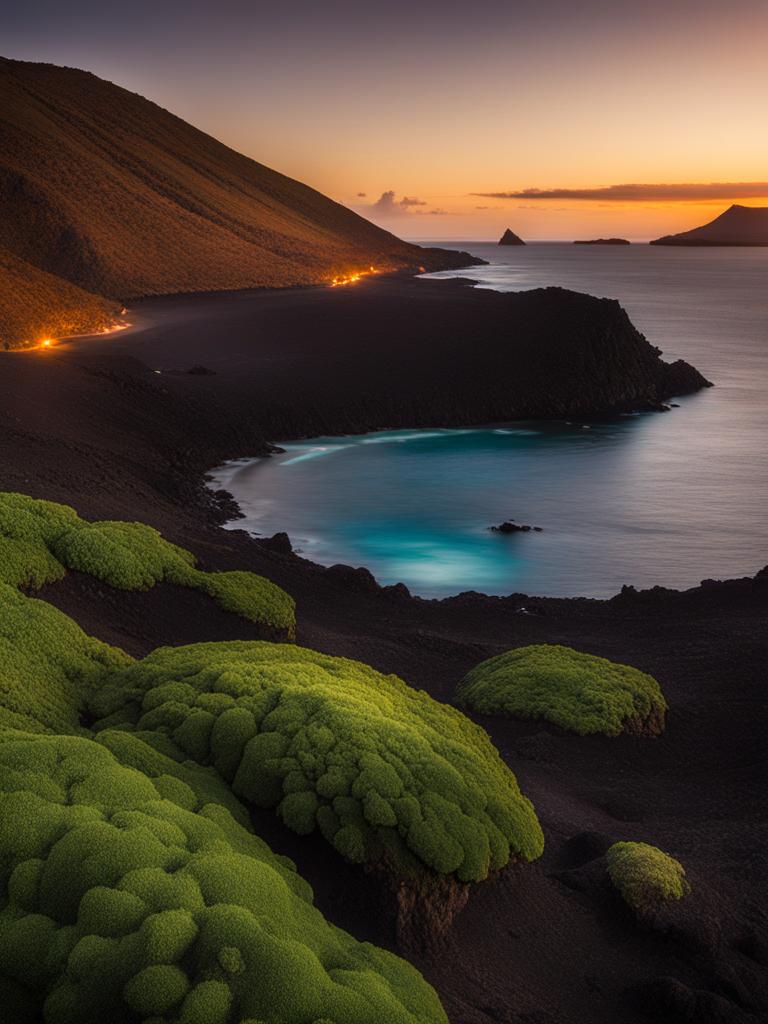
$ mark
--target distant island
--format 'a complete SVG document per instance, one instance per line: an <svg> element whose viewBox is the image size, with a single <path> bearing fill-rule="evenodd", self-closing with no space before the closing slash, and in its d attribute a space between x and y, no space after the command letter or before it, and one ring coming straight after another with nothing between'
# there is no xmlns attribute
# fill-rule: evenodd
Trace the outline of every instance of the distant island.
<svg viewBox="0 0 768 1024"><path fill-rule="evenodd" d="M708 224L688 231L662 237L651 241L650 245L685 246L768 246L768 207L748 207L740 205L733 205Z"/></svg>
<svg viewBox="0 0 768 1024"><path fill-rule="evenodd" d="M627 245L631 244L628 239L618 238L597 238L599 239L581 240L575 240L573 244L580 245Z"/></svg>
<svg viewBox="0 0 768 1024"><path fill-rule="evenodd" d="M517 246L527 244L520 237L508 228L507 228L502 236L499 240L498 245L503 246Z"/></svg>

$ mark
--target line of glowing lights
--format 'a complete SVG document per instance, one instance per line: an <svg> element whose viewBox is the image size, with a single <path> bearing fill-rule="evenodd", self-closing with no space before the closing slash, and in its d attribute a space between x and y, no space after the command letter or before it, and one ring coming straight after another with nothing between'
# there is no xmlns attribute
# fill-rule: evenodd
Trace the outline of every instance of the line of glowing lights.
<svg viewBox="0 0 768 1024"><path fill-rule="evenodd" d="M356 283L364 277L372 275L378 272L374 266L370 266L367 270L361 270L345 275L335 277L331 279L330 286L333 287L345 286Z"/></svg>
<svg viewBox="0 0 768 1024"><path fill-rule="evenodd" d="M110 327L105 327L98 331L81 334L68 335L57 338L46 337L40 340L33 348L45 350L50 349L60 342L80 337L102 336L108 334L115 333L127 329L133 325L128 322L122 322L114 324Z"/></svg>

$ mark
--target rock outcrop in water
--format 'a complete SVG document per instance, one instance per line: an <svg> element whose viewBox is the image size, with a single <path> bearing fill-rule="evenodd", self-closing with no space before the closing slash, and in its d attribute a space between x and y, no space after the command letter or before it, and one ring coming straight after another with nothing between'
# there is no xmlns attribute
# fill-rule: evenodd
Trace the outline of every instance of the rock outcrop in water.
<svg viewBox="0 0 768 1024"><path fill-rule="evenodd" d="M526 244L518 235L511 231L511 229L507 228L497 244L503 246L518 246Z"/></svg>
<svg viewBox="0 0 768 1024"><path fill-rule="evenodd" d="M481 262L465 253L420 247L405 242L316 191L234 151L147 100L82 70L0 59L0 345L32 344L44 337L99 330L111 323L122 301L153 294L319 284L353 272L452 268Z"/></svg>
<svg viewBox="0 0 768 1024"><path fill-rule="evenodd" d="M768 246L768 207L750 207L734 204L730 208L706 225L684 232L659 238L649 243L653 245L678 246Z"/></svg>
<svg viewBox="0 0 768 1024"><path fill-rule="evenodd" d="M575 240L573 244L582 245L630 245L631 243L626 239L613 237L615 238L602 238L582 240Z"/></svg>
<svg viewBox="0 0 768 1024"><path fill-rule="evenodd" d="M502 534L512 534L520 532L542 532L543 528L526 524L518 524L511 520L506 520L499 524L489 527L489 531Z"/></svg>

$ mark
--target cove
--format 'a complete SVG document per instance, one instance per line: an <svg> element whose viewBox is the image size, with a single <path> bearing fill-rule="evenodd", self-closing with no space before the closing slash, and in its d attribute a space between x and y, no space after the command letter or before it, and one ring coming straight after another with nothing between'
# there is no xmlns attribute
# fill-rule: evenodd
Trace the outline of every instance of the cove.
<svg viewBox="0 0 768 1024"><path fill-rule="evenodd" d="M737 466L721 461L713 469L706 439L696 432L696 404L703 400L695 395L670 413L627 416L600 422L532 422L468 429L401 430L283 443L284 453L273 457L231 462L213 472L215 485L233 493L245 517L229 524L263 537L284 530L302 555L327 566L336 563L367 566L382 584L402 582L420 597L443 597L470 589L497 595L519 592L547 596L610 597L623 585L684 587L695 585L703 577L753 573L764 527L764 515L745 516L733 529L722 529L731 514ZM542 527L542 532L503 536L489 531L490 526L509 519ZM706 486L702 486L701 471L709 461Z"/></svg>

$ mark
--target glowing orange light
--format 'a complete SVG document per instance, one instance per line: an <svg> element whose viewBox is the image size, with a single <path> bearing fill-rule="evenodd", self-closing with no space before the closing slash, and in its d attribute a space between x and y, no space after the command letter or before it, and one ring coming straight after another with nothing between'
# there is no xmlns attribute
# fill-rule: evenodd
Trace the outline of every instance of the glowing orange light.
<svg viewBox="0 0 768 1024"><path fill-rule="evenodd" d="M43 348L47 348L51 347L53 341L49 338L47 338L42 340L41 345Z"/></svg>
<svg viewBox="0 0 768 1024"><path fill-rule="evenodd" d="M363 270L332 278L330 282L330 287L336 287L354 284L362 278L377 273L376 268L371 265L368 270Z"/></svg>

